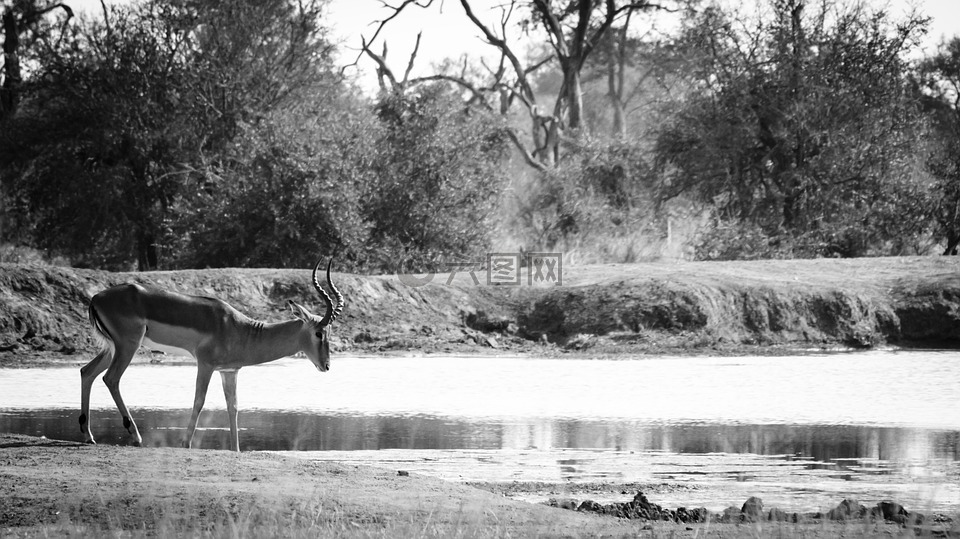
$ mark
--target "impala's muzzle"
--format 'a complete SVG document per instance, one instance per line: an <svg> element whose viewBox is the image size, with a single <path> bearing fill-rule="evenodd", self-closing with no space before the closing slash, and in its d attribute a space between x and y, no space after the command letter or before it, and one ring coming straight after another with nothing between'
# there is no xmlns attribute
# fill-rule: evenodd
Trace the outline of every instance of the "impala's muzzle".
<svg viewBox="0 0 960 539"><path fill-rule="evenodd" d="M319 348L318 360L315 364L316 368L321 372L327 372L330 367L330 355L328 342L325 337L321 342Z"/></svg>

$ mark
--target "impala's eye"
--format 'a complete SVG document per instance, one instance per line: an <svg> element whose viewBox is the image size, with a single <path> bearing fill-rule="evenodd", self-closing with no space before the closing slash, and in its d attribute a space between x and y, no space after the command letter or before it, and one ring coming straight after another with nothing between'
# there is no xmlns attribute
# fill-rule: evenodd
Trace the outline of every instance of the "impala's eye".
<svg viewBox="0 0 960 539"><path fill-rule="evenodd" d="M323 333L322 331L318 331L315 333L316 337L317 337L321 339L323 338Z"/></svg>

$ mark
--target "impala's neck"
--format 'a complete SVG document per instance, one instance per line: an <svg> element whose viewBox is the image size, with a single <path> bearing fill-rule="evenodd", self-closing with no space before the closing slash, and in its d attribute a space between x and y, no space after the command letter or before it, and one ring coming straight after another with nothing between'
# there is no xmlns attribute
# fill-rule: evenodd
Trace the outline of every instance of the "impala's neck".
<svg viewBox="0 0 960 539"><path fill-rule="evenodd" d="M254 365L268 362L293 355L302 350L301 337L304 322L298 319L274 323L267 323L257 322L250 326L248 337L245 341L243 354L246 359L243 365Z"/></svg>

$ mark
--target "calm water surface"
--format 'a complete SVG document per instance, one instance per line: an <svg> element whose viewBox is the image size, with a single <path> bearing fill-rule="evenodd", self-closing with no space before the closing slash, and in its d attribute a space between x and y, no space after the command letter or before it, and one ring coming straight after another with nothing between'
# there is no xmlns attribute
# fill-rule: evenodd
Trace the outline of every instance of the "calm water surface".
<svg viewBox="0 0 960 539"><path fill-rule="evenodd" d="M335 358L330 373L318 373L307 360L291 358L241 371L239 378L241 445L246 450L346 451L387 450L529 451L608 450L613 455L647 452L670 455L732 454L770 456L803 464L804 470L823 468L873 476L890 473L932 474L952 479L960 473L960 352L870 352L789 357L671 357L624 360L428 357ZM79 375L77 367L35 369L0 369L0 430L78 441ZM121 387L147 445L180 445L192 401L195 366L135 365L127 370ZM227 447L227 420L217 375L210 388L199 434L201 447ZM100 442L122 443L125 432L106 387L97 382L92 397L92 426Z"/></svg>
<svg viewBox="0 0 960 539"><path fill-rule="evenodd" d="M930 456L957 459L960 430L960 352L868 352L794 357L672 358L625 360L424 357L378 358L336 358L331 371L320 375L306 360L292 358L242 370L238 387L245 449L339 450L398 448L416 449L601 448L695 452L801 453L829 459L849 457L906 458ZM76 418L79 404L79 376L77 368L0 369L0 429L79 440ZM195 366L135 365L125 373L122 389L150 445L177 445L192 402ZM104 385L97 383L92 396L93 426L100 438L123 437L117 413ZM216 375L208 394L203 423L213 429L226 426L223 398ZM209 435L211 446L219 435Z"/></svg>

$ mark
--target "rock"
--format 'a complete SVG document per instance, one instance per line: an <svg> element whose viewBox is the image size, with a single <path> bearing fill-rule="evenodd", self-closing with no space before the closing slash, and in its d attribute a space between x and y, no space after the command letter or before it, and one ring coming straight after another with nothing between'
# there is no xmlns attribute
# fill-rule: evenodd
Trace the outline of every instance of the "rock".
<svg viewBox="0 0 960 539"><path fill-rule="evenodd" d="M651 520L673 520L674 517L669 510L666 510L659 505L650 502L643 493L642 491L638 491L633 500L627 505L630 506L629 511L635 515L629 518L637 518Z"/></svg>
<svg viewBox="0 0 960 539"><path fill-rule="evenodd" d="M570 350L585 350L590 348L597 344L597 339L595 335L587 334L579 334L567 341L567 342L564 346L565 349Z"/></svg>
<svg viewBox="0 0 960 539"><path fill-rule="evenodd" d="M595 501L589 500L585 500L577 507L577 511L584 512L589 512L601 514L603 513L603 506Z"/></svg>
<svg viewBox="0 0 960 539"><path fill-rule="evenodd" d="M684 507L679 507L675 513L675 519L677 522L690 523L699 523L706 522L709 515L709 511L703 507L692 509L688 509Z"/></svg>
<svg viewBox="0 0 960 539"><path fill-rule="evenodd" d="M742 519L749 522L755 522L763 519L764 514L763 511L763 503L761 499L757 497L750 497L742 506L741 511Z"/></svg>
<svg viewBox="0 0 960 539"><path fill-rule="evenodd" d="M861 519L867 514L867 508L855 500L853 499L844 499L838 506L827 513L826 517L831 520L844 520Z"/></svg>
<svg viewBox="0 0 960 539"><path fill-rule="evenodd" d="M587 499L577 507L578 511L590 512L618 517L623 519L677 521L682 517L684 522L703 522L707 517L707 512L705 508L696 509L692 513L685 510L675 512L648 501L643 492L638 492L632 501L614 503L603 505Z"/></svg>
<svg viewBox="0 0 960 539"><path fill-rule="evenodd" d="M795 523L798 521L798 517L797 513L787 513L782 510L778 508L774 507L767 513L767 521L786 522L791 522Z"/></svg>
<svg viewBox="0 0 960 539"><path fill-rule="evenodd" d="M578 508L578 500L571 498L550 498L546 503L547 506L562 508L560 509L577 510Z"/></svg>
<svg viewBox="0 0 960 539"><path fill-rule="evenodd" d="M870 512L871 517L877 519L881 518L885 520L902 524L906 523L909 513L900 504L890 501L882 501L875 507Z"/></svg>
<svg viewBox="0 0 960 539"><path fill-rule="evenodd" d="M482 310L475 313L466 313L463 318L465 325L470 328L484 332L502 332L507 331L512 321L501 317L492 317Z"/></svg>
<svg viewBox="0 0 960 539"><path fill-rule="evenodd" d="M741 509L735 506L730 506L724 510L720 517L720 522L725 523L729 523L740 522L742 514Z"/></svg>
<svg viewBox="0 0 960 539"><path fill-rule="evenodd" d="M355 335L353 339L355 343L369 343L374 342L374 338L369 332L365 331L361 331Z"/></svg>

